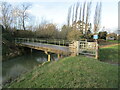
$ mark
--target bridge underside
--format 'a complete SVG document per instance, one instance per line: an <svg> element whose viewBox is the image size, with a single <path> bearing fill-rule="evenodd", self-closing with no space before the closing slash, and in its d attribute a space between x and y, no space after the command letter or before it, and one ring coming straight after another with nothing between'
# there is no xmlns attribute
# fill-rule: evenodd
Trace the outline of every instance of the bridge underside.
<svg viewBox="0 0 120 90"><path fill-rule="evenodd" d="M51 45L39 43L34 43L36 44L32 43L17 43L18 46L27 47L32 49L41 50L42 51L49 52L57 54L66 55L70 55L71 54L69 48L70 47L63 46Z"/></svg>

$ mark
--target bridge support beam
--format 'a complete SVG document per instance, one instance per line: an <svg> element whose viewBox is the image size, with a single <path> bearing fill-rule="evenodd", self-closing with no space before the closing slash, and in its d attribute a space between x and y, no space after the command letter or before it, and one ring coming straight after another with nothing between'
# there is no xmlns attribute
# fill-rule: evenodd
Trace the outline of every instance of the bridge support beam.
<svg viewBox="0 0 120 90"><path fill-rule="evenodd" d="M49 53L46 51L45 52L48 56L48 61L50 61L50 57L51 58Z"/></svg>
<svg viewBox="0 0 120 90"><path fill-rule="evenodd" d="M50 54L48 54L48 61L50 61Z"/></svg>

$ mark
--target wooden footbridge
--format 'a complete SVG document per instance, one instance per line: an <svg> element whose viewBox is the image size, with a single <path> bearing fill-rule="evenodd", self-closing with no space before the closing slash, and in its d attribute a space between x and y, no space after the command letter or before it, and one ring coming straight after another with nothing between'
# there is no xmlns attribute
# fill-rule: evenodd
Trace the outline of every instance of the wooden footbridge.
<svg viewBox="0 0 120 90"><path fill-rule="evenodd" d="M74 41L70 42L72 41L60 40L45 40L29 38L19 38L15 39L16 46L17 45L19 46L31 48L31 52L33 48L34 49L35 49L43 51L48 55L48 61L50 61L50 53L56 53L58 56L59 59L61 55L67 55L65 56L73 55L71 56L79 55L81 53L83 54L96 55L96 45L98 45L94 42L89 43L86 41Z"/></svg>

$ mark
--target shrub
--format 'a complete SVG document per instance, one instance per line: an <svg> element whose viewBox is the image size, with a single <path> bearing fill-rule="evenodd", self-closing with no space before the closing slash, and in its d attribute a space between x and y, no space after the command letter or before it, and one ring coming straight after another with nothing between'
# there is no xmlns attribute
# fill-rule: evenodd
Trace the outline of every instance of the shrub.
<svg viewBox="0 0 120 90"><path fill-rule="evenodd" d="M83 37L82 33L80 31L76 30L72 30L68 33L67 38L69 40L80 40L81 38L82 37Z"/></svg>

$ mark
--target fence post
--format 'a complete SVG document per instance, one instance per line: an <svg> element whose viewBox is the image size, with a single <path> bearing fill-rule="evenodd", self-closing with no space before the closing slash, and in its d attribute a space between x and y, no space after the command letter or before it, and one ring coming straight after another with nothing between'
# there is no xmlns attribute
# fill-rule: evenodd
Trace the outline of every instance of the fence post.
<svg viewBox="0 0 120 90"><path fill-rule="evenodd" d="M81 42L77 41L76 42L76 47L77 51L76 49L76 54L79 55L79 46L80 44L79 43Z"/></svg>
<svg viewBox="0 0 120 90"><path fill-rule="evenodd" d="M98 59L98 44L96 39L96 53L95 58Z"/></svg>

